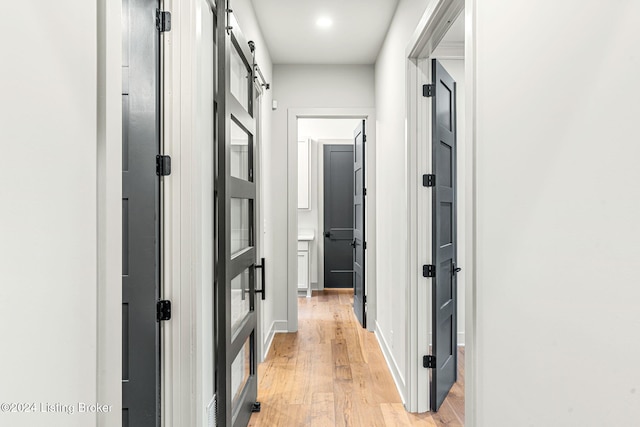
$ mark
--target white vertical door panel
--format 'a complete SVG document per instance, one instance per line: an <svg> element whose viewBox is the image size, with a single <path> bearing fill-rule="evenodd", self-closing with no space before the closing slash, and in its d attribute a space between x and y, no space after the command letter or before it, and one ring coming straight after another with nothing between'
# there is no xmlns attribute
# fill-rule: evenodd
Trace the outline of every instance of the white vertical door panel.
<svg viewBox="0 0 640 427"><path fill-rule="evenodd" d="M192 166L194 192L194 232L193 236L196 241L196 251L197 275L196 280L199 305L199 314L197 322L199 331L198 344L199 373L197 377L199 395L197 415L201 418L214 395L214 374L215 358L213 337L214 311L213 307L214 241L214 121L214 15L207 0L198 0L195 4L196 23L195 30L195 59L194 75L194 130ZM198 425L207 426L207 419L198 419Z"/></svg>

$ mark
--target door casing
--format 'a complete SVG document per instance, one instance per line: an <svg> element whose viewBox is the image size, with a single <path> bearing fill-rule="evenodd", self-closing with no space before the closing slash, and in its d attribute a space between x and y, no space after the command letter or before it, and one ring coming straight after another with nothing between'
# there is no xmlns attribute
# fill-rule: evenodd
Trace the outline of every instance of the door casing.
<svg viewBox="0 0 640 427"><path fill-rule="evenodd" d="M422 97L422 85L431 81L430 68L428 63L433 51L459 13L465 13L465 43L464 47L465 71L465 105L458 105L464 111L466 120L465 149L459 156L459 168L465 168L466 181L457 185L464 185L466 190L464 215L459 217L459 221L464 221L466 229L465 242L465 351L465 425L472 427L476 425L477 414L476 375L475 365L477 360L475 339L476 309L475 302L476 240L476 194L474 185L476 178L475 137L476 133L475 78L475 49L474 45L476 0L436 0L426 9L406 47L407 97L407 186L409 195L407 224L409 237L407 250L409 270L408 304L408 341L406 383L406 408L412 412L424 412L429 410L429 370L422 367L422 358L428 345L428 336L430 329L431 289L422 274L421 265L431 263L431 193L422 189L422 174L431 172L430 109L430 99ZM418 238L429 245L417 245Z"/></svg>

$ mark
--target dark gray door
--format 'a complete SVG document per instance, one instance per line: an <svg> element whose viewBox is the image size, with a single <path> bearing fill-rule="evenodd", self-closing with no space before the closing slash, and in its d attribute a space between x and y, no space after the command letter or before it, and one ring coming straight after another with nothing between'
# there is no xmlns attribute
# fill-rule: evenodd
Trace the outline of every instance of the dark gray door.
<svg viewBox="0 0 640 427"><path fill-rule="evenodd" d="M431 410L437 411L457 378L457 305L456 254L457 250L456 199L456 83L437 60L433 60L432 67L435 94L432 99L432 128L433 172L435 176L435 186L433 190L433 253L435 276L432 280L432 328L433 340L432 347L435 358L435 366L432 370L431 383Z"/></svg>
<svg viewBox="0 0 640 427"><path fill-rule="evenodd" d="M156 305L159 298L159 178L156 174L156 156L159 152L159 36L155 24L156 9L160 6L157 0L122 0L123 68L122 108L123 153L122 174L123 188L122 215L123 225L122 323L123 331L122 360L123 377L122 382L123 403L122 426L155 427L160 425L159 330L156 314Z"/></svg>
<svg viewBox="0 0 640 427"><path fill-rule="evenodd" d="M353 252L352 248L353 232L353 145L324 145L324 287L329 288L353 288Z"/></svg>
<svg viewBox="0 0 640 427"><path fill-rule="evenodd" d="M366 248L365 229L365 200L366 196L365 177L365 165L366 121L363 119L354 132L354 166L353 170L354 182L353 212L354 222L353 259L354 301L354 311L356 316L363 327L366 327L366 300L365 277L365 252Z"/></svg>
<svg viewBox="0 0 640 427"><path fill-rule="evenodd" d="M217 105L216 212L216 270L214 292L216 315L216 364L215 383L217 398L217 426L247 426L253 409L257 408L256 334L257 318L255 310L256 297L256 181L254 177L254 151L255 131L254 108L254 66L253 49L245 39L226 1L217 0L217 36L218 56Z"/></svg>

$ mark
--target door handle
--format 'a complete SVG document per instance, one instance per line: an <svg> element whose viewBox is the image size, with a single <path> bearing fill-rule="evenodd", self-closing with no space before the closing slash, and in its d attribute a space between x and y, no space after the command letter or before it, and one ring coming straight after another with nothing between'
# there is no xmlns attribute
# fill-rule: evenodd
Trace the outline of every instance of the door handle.
<svg viewBox="0 0 640 427"><path fill-rule="evenodd" d="M456 267L455 263L454 262L452 265L452 276L454 276L459 272L463 269L459 267Z"/></svg>
<svg viewBox="0 0 640 427"><path fill-rule="evenodd" d="M331 236L331 232L329 231L325 231L324 233L324 237L330 238L329 237Z"/></svg>
<svg viewBox="0 0 640 427"><path fill-rule="evenodd" d="M261 269L261 275L262 289L254 291L257 293L261 293L261 299L265 301L266 295L266 289L265 276L266 278L265 269L265 258L261 258L261 264L259 265L255 265L256 270L257 268Z"/></svg>

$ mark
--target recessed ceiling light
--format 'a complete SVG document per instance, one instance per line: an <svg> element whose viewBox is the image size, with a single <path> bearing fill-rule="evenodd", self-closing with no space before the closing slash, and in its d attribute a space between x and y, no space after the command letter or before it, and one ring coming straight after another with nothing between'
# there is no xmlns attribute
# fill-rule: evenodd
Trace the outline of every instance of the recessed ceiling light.
<svg viewBox="0 0 640 427"><path fill-rule="evenodd" d="M321 28L328 28L332 26L334 24L333 23L332 19L326 16L322 16L316 21L316 25Z"/></svg>

